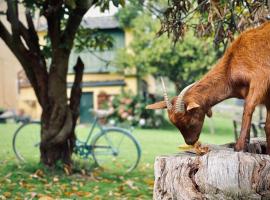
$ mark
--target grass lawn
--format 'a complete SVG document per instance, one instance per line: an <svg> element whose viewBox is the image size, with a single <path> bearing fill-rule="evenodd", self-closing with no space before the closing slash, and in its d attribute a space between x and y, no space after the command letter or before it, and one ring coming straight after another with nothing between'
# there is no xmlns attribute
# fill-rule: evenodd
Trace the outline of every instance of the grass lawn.
<svg viewBox="0 0 270 200"><path fill-rule="evenodd" d="M11 199L29 199L33 196L33 199L38 199L43 196L48 196L56 198L85 199L152 199L152 190L154 177L153 174L153 166L154 160L157 155L161 155L175 153L178 151L177 146L184 143L182 137L174 127L170 126L163 129L135 129L133 133L140 144L142 149L142 156L141 161L137 169L130 174L124 175L105 172L82 170L78 167L80 163L76 166L74 175L67 175L58 169L51 171L36 163L21 164L17 162L12 149L12 141L13 133L19 125L13 124L0 124L0 199L10 198ZM209 128L210 120L206 120L205 125L200 140L201 142L219 144L230 142L234 140L232 128L232 123L230 119L226 119L216 115L213 119L215 126L215 134L210 134ZM29 150L28 154L34 157L37 153ZM23 145L28 145L26 140ZM86 126L83 131L85 132Z"/></svg>

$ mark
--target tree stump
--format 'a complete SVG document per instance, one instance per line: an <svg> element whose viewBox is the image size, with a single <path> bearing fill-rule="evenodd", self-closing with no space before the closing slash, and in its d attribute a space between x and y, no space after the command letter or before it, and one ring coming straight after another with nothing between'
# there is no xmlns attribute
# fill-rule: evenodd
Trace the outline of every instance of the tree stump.
<svg viewBox="0 0 270 200"><path fill-rule="evenodd" d="M252 139L247 151L252 153L234 152L231 144L220 146L209 145L211 151L203 156L198 156L191 153L180 153L173 155L157 157L155 163L155 181L153 198L156 200L164 199L179 200L204 199L216 200L239 199L270 199L270 156L264 154L266 149L266 143L263 139Z"/></svg>

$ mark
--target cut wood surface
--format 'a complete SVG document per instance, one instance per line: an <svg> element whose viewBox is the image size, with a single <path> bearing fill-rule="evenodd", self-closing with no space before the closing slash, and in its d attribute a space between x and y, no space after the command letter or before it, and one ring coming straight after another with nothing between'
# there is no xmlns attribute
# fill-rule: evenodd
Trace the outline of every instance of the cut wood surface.
<svg viewBox="0 0 270 200"><path fill-rule="evenodd" d="M270 156L263 154L256 154L253 152L264 153L266 144L264 139L251 139L251 143L248 148L250 153L238 152L234 152L232 148L227 148L232 146L232 144L220 146L213 145L209 145L211 151L203 156L198 156L194 154L185 152L178 153L174 155L162 156L157 157L155 163L155 181L153 198L156 200L163 199L189 200L194 199L221 199L219 200L226 199L270 199Z"/></svg>

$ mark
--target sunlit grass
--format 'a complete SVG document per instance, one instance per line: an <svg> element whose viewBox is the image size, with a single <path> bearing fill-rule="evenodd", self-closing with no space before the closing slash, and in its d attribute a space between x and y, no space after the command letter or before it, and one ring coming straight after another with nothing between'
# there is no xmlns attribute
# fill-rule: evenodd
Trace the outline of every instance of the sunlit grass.
<svg viewBox="0 0 270 200"><path fill-rule="evenodd" d="M13 134L19 124L0 124L0 197L5 194L6 196L11 195L11 199L18 197L30 198L31 195L37 197L41 195L47 195L52 197L86 199L121 199L125 198L130 199L152 199L153 173L153 165L155 157L159 155L169 154L178 152L177 146L184 143L182 136L174 127L169 125L162 129L144 129L136 128L132 133L140 143L142 151L142 156L141 161L137 169L132 174L123 175L115 173L95 171L88 171L86 177L85 170L80 169L94 169L90 167L93 163L93 159L87 159L79 163L75 162L75 174L70 176L65 175L63 171L55 170L51 171L41 166L37 161L26 164L21 164L17 162L12 149L12 140ZM214 124L215 130L214 134L210 133L209 126L211 122L207 118L200 139L201 143L209 143L220 144L234 141L233 128L231 119L227 119L220 116L214 116L212 123ZM87 137L89 126L78 126L78 137L84 141ZM34 175L40 168L44 174L42 178ZM30 157L37 156L35 152L26 150L26 154ZM30 139L23 139L20 145L27 147L27 142L30 142ZM34 127L31 131L36 131L39 129ZM129 147L125 147L127 152L130 150Z"/></svg>

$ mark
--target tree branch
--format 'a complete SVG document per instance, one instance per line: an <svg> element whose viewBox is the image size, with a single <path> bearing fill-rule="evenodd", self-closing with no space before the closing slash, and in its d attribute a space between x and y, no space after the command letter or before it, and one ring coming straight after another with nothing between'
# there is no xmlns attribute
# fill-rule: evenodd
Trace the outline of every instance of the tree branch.
<svg viewBox="0 0 270 200"><path fill-rule="evenodd" d="M60 13L63 1L62 0L60 1L49 1L48 5L47 3L46 5L44 15L46 17L48 26L48 33L51 40L52 50L53 52L58 50L57 49L59 48L60 36L60 31L61 33L60 26Z"/></svg>
<svg viewBox="0 0 270 200"><path fill-rule="evenodd" d="M80 57L78 57L76 65L74 66L75 76L73 85L71 90L70 101L70 108L72 112L73 123L74 122L77 120L77 119L79 115L79 109L81 94L82 92L81 85L83 74L84 69L84 65Z"/></svg>
<svg viewBox="0 0 270 200"><path fill-rule="evenodd" d="M12 31L13 39L17 42L21 42L19 32L19 27L18 10L18 6L16 1L14 0L7 0L7 6L8 4L7 13L7 20L10 22Z"/></svg>
<svg viewBox="0 0 270 200"><path fill-rule="evenodd" d="M30 38L32 42L32 49L36 52L40 54L39 39L33 23L32 17L30 12L27 8L25 14L28 26L28 32L30 36Z"/></svg>
<svg viewBox="0 0 270 200"><path fill-rule="evenodd" d="M91 3L81 6L79 5L78 4L74 10L72 10L67 22L66 28L63 33L61 37L61 41L67 45L67 49L70 50L72 47L76 32L81 22L84 15L88 10L90 7L96 3L96 1L91 1Z"/></svg>

